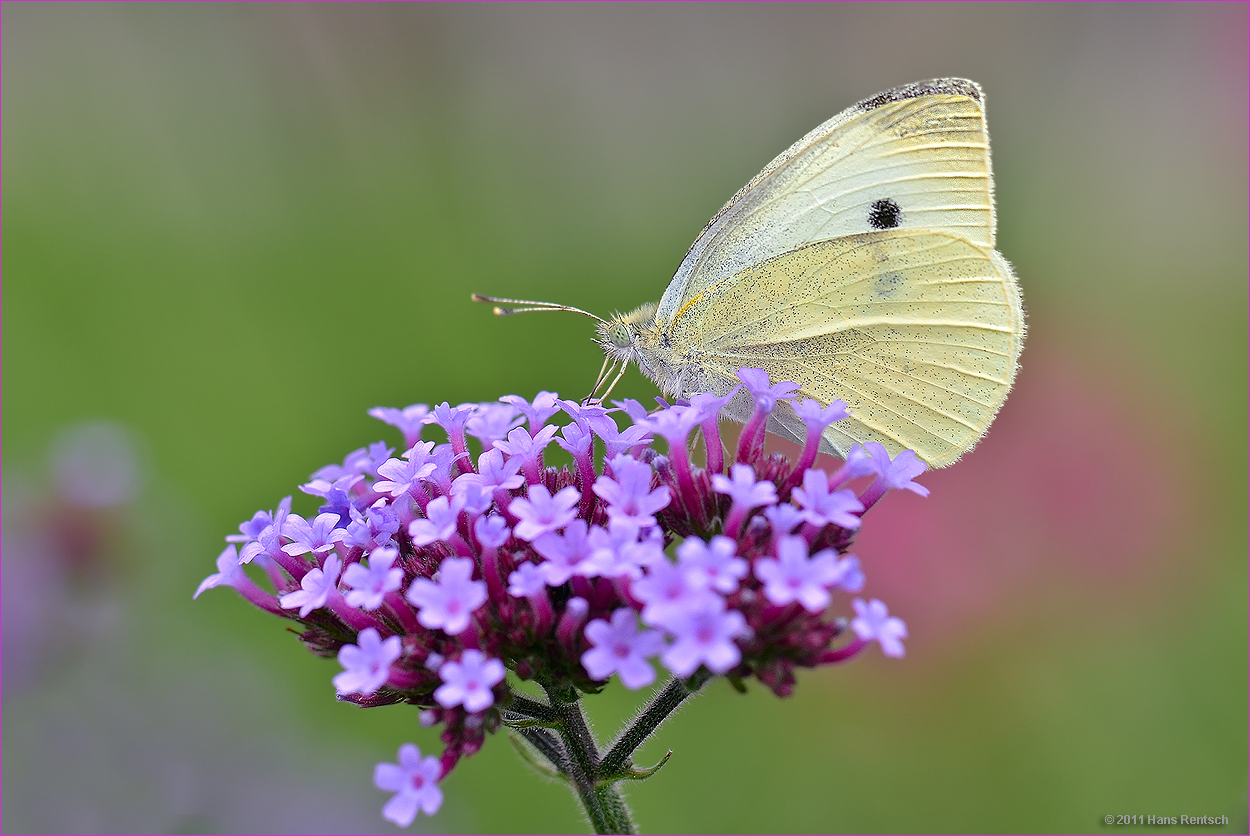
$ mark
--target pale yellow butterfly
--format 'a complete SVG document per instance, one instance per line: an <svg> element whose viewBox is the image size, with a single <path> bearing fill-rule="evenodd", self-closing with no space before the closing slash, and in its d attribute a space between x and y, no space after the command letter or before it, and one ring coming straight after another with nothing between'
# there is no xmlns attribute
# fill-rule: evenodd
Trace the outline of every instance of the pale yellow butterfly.
<svg viewBox="0 0 1250 836"><path fill-rule="evenodd" d="M772 380L799 383L799 394L826 405L839 398L847 403L851 416L826 428L821 449L843 456L856 444L877 441L893 454L908 448L933 467L949 465L983 436L1012 387L1025 330L1020 290L1008 262L994 249L995 215L989 145L982 90L975 82L951 78L908 84L861 101L813 130L771 162L721 209L695 240L660 301L598 322L599 342L608 357L595 389L632 361L671 398L707 392L725 395L739 383L736 373L742 367L764 368ZM802 443L806 428L788 404L781 403L767 429ZM527 306L495 309L500 314L537 310L580 310L564 305L474 296L476 300ZM721 415L743 422L754 408L751 398L740 390Z"/></svg>

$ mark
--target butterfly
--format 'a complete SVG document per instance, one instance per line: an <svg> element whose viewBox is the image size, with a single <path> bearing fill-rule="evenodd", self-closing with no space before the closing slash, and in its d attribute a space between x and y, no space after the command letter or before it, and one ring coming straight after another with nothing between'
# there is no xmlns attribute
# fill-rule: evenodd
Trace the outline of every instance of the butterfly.
<svg viewBox="0 0 1250 836"><path fill-rule="evenodd" d="M695 240L660 300L605 320L570 306L473 295L475 300L525 306L496 308L496 314L567 309L599 319L598 342L607 356L595 391L619 368L608 392L631 362L674 399L704 392L726 395L737 386L740 367L762 368L772 380L797 383L799 397L846 402L851 416L825 429L821 449L844 457L854 445L877 441L893 454L909 448L932 467L949 466L982 438L1012 387L1026 330L1020 288L1008 262L995 249L995 211L988 135L981 87L969 80L948 77L897 87L862 101L815 128L770 163L725 204ZM769 417L769 431L802 444L806 427L786 401ZM721 416L744 422L754 409L751 397L741 389L722 411Z"/></svg>

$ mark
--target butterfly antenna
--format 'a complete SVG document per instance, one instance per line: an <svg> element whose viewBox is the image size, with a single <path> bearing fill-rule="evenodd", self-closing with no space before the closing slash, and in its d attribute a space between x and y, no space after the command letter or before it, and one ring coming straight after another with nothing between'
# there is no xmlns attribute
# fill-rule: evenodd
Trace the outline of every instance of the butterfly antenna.
<svg viewBox="0 0 1250 836"><path fill-rule="evenodd" d="M606 325L607 321L587 311L571 306L554 303L486 296L482 294L474 293L470 296L474 302L495 304L494 315L505 316L528 312L565 311L582 314ZM611 392L623 376L628 366L626 362L619 365L606 356L591 393L582 403L600 404ZM600 397L595 396L614 373L614 378Z"/></svg>
<svg viewBox="0 0 1250 836"><path fill-rule="evenodd" d="M495 304L494 314L498 316L505 316L527 312L566 311L581 314L606 324L605 320L587 311L571 306L553 303L486 296L475 293L470 296L474 302Z"/></svg>

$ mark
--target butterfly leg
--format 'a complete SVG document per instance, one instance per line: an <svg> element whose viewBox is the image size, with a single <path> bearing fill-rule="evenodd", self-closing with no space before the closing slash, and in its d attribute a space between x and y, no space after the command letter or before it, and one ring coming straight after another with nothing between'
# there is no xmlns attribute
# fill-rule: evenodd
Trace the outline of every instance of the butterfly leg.
<svg viewBox="0 0 1250 836"><path fill-rule="evenodd" d="M609 368L605 362L605 369L596 385L594 390L584 403L591 404L602 404L614 389L624 375L628 368L628 362L621 362L617 372L617 363L613 362ZM616 373L611 382L601 395L596 395L603 382L616 371Z"/></svg>
<svg viewBox="0 0 1250 836"><path fill-rule="evenodd" d="M602 402L602 397L595 397L607 380L616 370L616 362L610 357L606 357L597 376L591 392L583 401L583 405L596 404Z"/></svg>

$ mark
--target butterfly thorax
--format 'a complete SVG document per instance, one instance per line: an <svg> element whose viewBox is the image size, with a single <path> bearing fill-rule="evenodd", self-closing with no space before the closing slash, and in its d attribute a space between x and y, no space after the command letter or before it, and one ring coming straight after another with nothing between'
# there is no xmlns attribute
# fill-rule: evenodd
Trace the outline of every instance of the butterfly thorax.
<svg viewBox="0 0 1250 836"><path fill-rule="evenodd" d="M685 356L668 343L667 332L656 319L657 303L647 303L626 314L617 314L598 327L600 346L612 361L636 364L643 373L660 387L665 394L671 397L681 397L692 391L691 385L698 369L693 357Z"/></svg>

